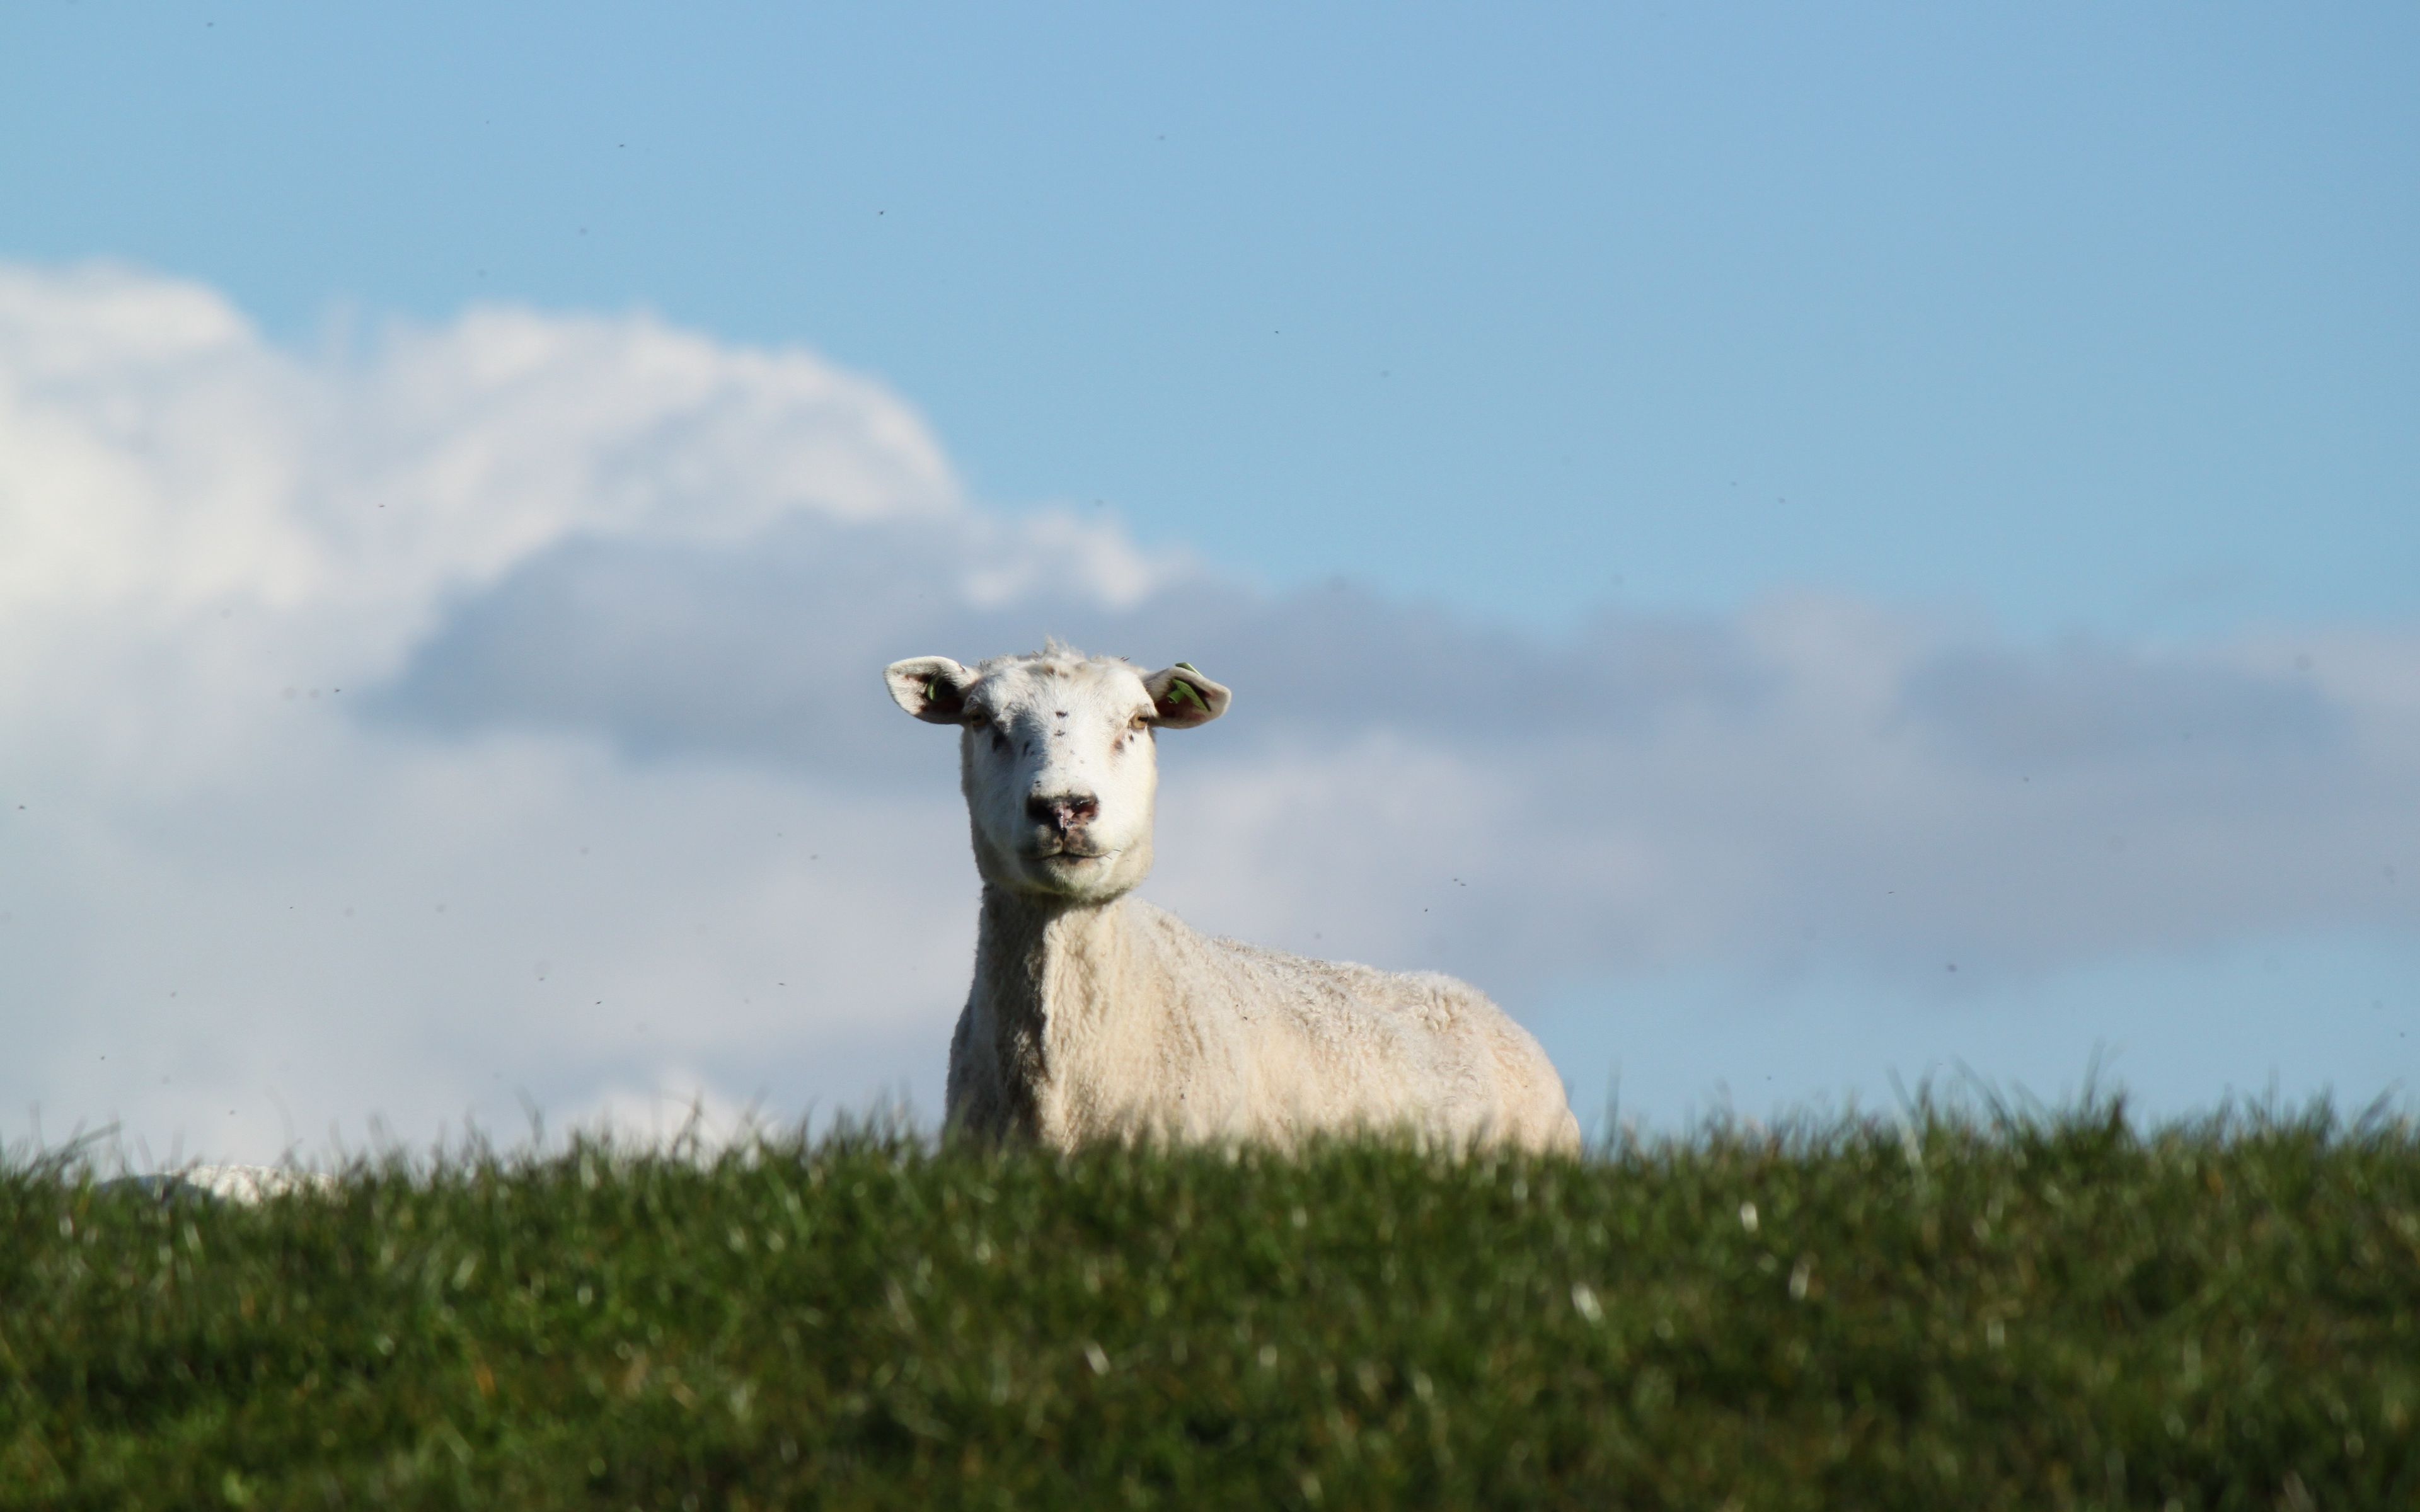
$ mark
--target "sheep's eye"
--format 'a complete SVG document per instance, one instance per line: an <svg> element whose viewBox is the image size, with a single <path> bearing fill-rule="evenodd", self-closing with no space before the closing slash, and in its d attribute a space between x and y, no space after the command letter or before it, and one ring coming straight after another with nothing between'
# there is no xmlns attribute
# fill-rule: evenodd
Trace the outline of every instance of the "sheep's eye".
<svg viewBox="0 0 2420 1512"><path fill-rule="evenodd" d="M1130 731L1140 732L1148 727L1149 719L1148 715L1139 712L1132 717L1127 727Z"/></svg>

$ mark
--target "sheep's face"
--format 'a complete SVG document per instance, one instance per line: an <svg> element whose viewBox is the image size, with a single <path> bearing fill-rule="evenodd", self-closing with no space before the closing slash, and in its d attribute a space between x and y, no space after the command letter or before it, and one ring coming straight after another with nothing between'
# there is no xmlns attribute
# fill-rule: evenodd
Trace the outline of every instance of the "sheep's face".
<svg viewBox="0 0 2420 1512"><path fill-rule="evenodd" d="M1125 661L1082 656L1054 648L1040 655L993 659L970 670L948 658L925 657L894 663L885 675L895 702L919 719L961 726L962 779L979 870L986 883L1023 894L1077 903L1106 903L1137 886L1150 871L1156 779L1156 733L1204 723L1225 710L1229 691L1183 664L1146 676Z"/></svg>

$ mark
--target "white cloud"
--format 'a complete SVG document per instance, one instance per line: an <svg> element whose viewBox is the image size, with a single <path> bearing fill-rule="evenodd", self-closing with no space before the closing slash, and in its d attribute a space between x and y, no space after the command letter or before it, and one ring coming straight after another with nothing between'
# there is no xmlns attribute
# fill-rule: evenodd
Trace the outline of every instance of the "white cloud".
<svg viewBox="0 0 2420 1512"><path fill-rule="evenodd" d="M906 1089L929 1112L970 953L973 890L947 735L897 717L875 673L900 655L985 656L1059 634L1150 660L1195 659L1239 690L1230 721L1168 740L1158 897L1206 926L1310 951L1463 971L1522 1010L1718 966L1761 982L1862 982L1899 1004L2011 1002L2120 963L2335 932L2412 954L2420 928L2420 638L2390 631L2266 632L2228 645L2009 647L1971 627L1821 597L1773 602L1733 620L1606 617L1558 643L1346 591L1258 594L1064 513L1012 516L970 505L920 419L881 387L801 353L741 350L652 321L492 309L315 356L277 349L209 289L109 268L0 270L0 990L15 1011L0 1100L41 1109L50 1134L113 1118L151 1151L256 1159L384 1126L421 1141L465 1118L517 1134L525 1093L551 1119L635 1119L663 1101L792 1117ZM1586 1100L1604 1068L1566 1064Z"/></svg>
<svg viewBox="0 0 2420 1512"><path fill-rule="evenodd" d="M0 270L0 759L8 795L0 992L20 1008L20 1049L0 1071L0 1094L71 1124L123 1118L132 1138L255 1153L377 1116L416 1136L471 1110L513 1123L520 1090L571 1105L667 1054L717 1069L747 1096L770 1055L810 1085L763 1087L766 1096L837 1103L914 1064L896 1046L946 1032L951 986L832 943L877 937L893 913L933 912L968 890L906 869L838 883L832 874L893 833L947 841L954 826L805 783L717 766L631 770L582 737L442 739L352 715L457 599L566 540L740 546L778 520L810 520L998 539L1016 528L968 509L921 420L877 386L802 353L735 351L654 322L480 310L439 330L395 329L363 355L308 358L271 347L213 292L121 269ZM1142 567L1110 541L1094 552L1112 596ZM815 1064L854 1045L846 1077L814 1078ZM952 908L934 949L971 931Z"/></svg>

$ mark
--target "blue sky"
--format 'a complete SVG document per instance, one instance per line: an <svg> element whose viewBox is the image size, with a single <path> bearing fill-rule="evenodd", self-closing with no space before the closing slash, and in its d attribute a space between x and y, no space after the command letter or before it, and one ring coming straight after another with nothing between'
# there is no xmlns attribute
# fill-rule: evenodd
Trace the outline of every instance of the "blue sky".
<svg viewBox="0 0 2420 1512"><path fill-rule="evenodd" d="M2410 88L2420 19L2394 5L2306 15L2253 8L725 8L674 19L655 7L39 7L0 19L0 235L20 257L121 256L209 281L283 337L318 340L343 313L442 319L478 299L661 314L738 342L799 342L892 382L931 416L979 498L1109 501L1142 534L1280 583L1343 574L1533 623L1564 622L1600 601L1727 608L1784 583L1978 608L2019 634L2205 632L2265 616L2408 620L2420 603L2420 102Z"/></svg>
<svg viewBox="0 0 2420 1512"><path fill-rule="evenodd" d="M1714 1094L1805 1100L1958 1061L2040 1086L2079 1073L2093 1042L2172 1109L2265 1083L2366 1098L2420 1070L2420 913L2371 896L2420 872L2409 738L2420 604L2420 18L2408 8L542 8L57 5L0 13L0 262L27 270L23 331L117 332L74 270L115 263L215 356L166 377L131 344L76 388L278 419L235 461L162 442L162 477L366 498L393 478L309 426L522 460L566 501L491 538L519 503L479 483L414 548L427 571L346 559L333 595L393 617L307 623L364 659L309 673L373 694L349 762L570 762L602 812L802 803L835 773L947 766L884 724L794 722L845 686L749 663L775 626L808 658L1001 651L865 635L1188 634L1260 677L1268 717L1201 760L1201 803L1332 791L1334 763L1374 762L1410 797L1494 769L1608 815L1595 841L1645 880L1609 884L1537 816L1505 811L1490 903L1441 934L1386 922L1417 890L1478 864L1443 840L1300 901L1236 856L1156 883L1191 914L1301 949L1336 949L1316 911L1372 959L1465 970L1535 1023L1582 1088L1621 1064L1627 1105L1673 1116ZM539 1098L619 1108L670 1061L726 1099L928 1083L914 1045L824 1026L757 1083L746 1015L673 1055L634 1040ZM131 901L195 858L138 769L75 779L147 882L57 832L0 884L94 900L69 937L101 943L157 920ZM545 346L561 394L504 431L411 385L478 393L497 352ZM1407 645L1439 669L1423 728L1344 663L1325 691L1288 660ZM476 995L485 950L535 983L580 951L504 903L446 990ZM716 420L613 430L666 363L751 395ZM199 1115L58 1072L0 1091L165 1131ZM1487 669L1515 663L1661 711L1633 726L1518 702ZM183 496L157 478L135 492L89 583L126 581ZM214 1014L319 999L404 937L271 987L231 967ZM55 941L18 986L82 1005L132 989ZM1879 729L1931 742L1894 808L1844 752ZM699 526L677 505L596 502L708 476L760 502ZM207 589L302 603L274 531ZM350 864L279 881L223 930L267 930L271 898L405 867L366 841ZM147 667L186 630L133 623L94 586L110 666ZM1918 926L1831 899L1848 873L1898 900L1893 870L1948 903ZM623 963L674 998L756 945ZM697 882L813 889L772 858L695 851ZM0 480L0 507L67 512L66 463ZM869 388L827 409L805 371L763 378L763 354L798 353ZM441 1110L461 1092L437 1071L357 1096ZM974 586L902 607L919 560L955 563ZM536 1031L493 1074L532 1084L562 1058ZM1997 783L2042 778L2068 804L2024 820ZM983 587L979 564L1003 550L1028 563L1015 590ZM1590 945L1503 945L1544 916ZM1082 590L1028 582L1080 546ZM596 909L662 910L635 881ZM24 735L15 785L52 768ZM962 855L922 862L963 892Z"/></svg>

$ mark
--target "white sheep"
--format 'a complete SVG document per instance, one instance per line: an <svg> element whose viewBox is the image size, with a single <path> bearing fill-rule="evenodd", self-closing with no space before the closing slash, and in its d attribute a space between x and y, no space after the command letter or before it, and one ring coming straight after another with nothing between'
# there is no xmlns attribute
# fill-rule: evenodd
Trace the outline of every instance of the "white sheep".
<svg viewBox="0 0 2420 1512"><path fill-rule="evenodd" d="M1291 1142L1316 1132L1405 1130L1424 1139L1576 1150L1580 1134L1557 1072L1536 1041L1477 990L1450 977L1316 961L1200 934L1168 913L1127 896L1151 868L1157 731L1202 725L1226 711L1231 693L1184 662L1147 676L1123 659L1087 656L1054 643L1037 655L995 658L970 669L943 656L900 660L885 672L893 700L920 720L961 727L962 780L983 887L974 980L951 1044L946 1115L952 1129L983 1136L1021 1135L1065 1147L1097 1136Z"/></svg>

